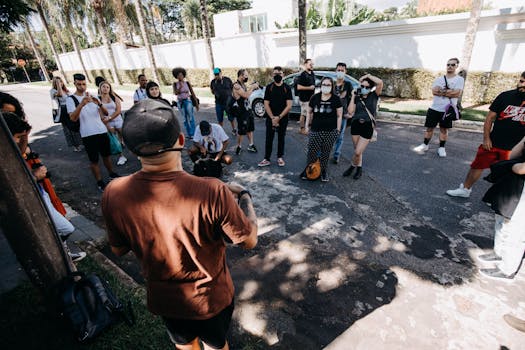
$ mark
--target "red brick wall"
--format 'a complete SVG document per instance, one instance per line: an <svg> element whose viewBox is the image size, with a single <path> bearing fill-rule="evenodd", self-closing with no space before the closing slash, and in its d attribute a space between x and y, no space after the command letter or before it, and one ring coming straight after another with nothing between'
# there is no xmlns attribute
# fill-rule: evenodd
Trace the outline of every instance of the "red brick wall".
<svg viewBox="0 0 525 350"><path fill-rule="evenodd" d="M470 9L473 0L419 0L418 5L417 12L421 14L424 13L434 13L448 10L465 9L467 8Z"/></svg>

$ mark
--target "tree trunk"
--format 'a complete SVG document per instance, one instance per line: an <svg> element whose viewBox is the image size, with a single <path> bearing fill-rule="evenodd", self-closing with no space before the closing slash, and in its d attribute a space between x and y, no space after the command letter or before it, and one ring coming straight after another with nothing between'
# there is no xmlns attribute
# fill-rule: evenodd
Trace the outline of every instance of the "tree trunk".
<svg viewBox="0 0 525 350"><path fill-rule="evenodd" d="M118 85L122 85L121 81L119 77L116 63L112 49L105 26L104 19L102 13L102 8L94 11L96 12L98 28L102 38L103 44L106 49L110 63L113 82Z"/></svg>
<svg viewBox="0 0 525 350"><path fill-rule="evenodd" d="M213 52L211 43L210 32L209 21L207 9L206 0L200 0L201 14L202 30L205 42L206 50L210 72L210 79L213 79L213 70L215 66Z"/></svg>
<svg viewBox="0 0 525 350"><path fill-rule="evenodd" d="M0 115L0 154L2 154L2 167L0 167L0 195L0 224L4 234L11 247L32 283L47 297L52 297L58 282L68 273L66 265L70 270L74 270L74 266L68 256L60 248L61 243L56 235L54 226L41 199L39 192L19 151L10 134L6 124Z"/></svg>
<svg viewBox="0 0 525 350"><path fill-rule="evenodd" d="M30 43L38 62L41 69L47 82L49 82L50 81L48 73L43 60L38 50L32 33L28 24L27 20L23 20L24 29L26 30Z"/></svg>
<svg viewBox="0 0 525 350"><path fill-rule="evenodd" d="M65 29L66 29L66 25L65 25L62 17L58 16L58 22L60 27L55 26L55 30L56 34L59 39L59 41L61 48L62 54L67 53L67 50L65 46L64 36L62 34L62 30ZM69 37L71 41L71 37L69 35Z"/></svg>
<svg viewBox="0 0 525 350"><path fill-rule="evenodd" d="M141 2L138 0L133 2L136 10L137 16L144 45L147 51L154 80L161 85L161 84L157 70L156 62L154 57L153 52L149 38L146 29L145 24L145 20L143 15L142 6Z"/></svg>
<svg viewBox="0 0 525 350"><path fill-rule="evenodd" d="M126 44L128 33L131 31L123 4L121 0L113 0L112 2L115 10L117 27L118 28L117 33L119 43ZM131 43L133 41L131 35L130 39Z"/></svg>
<svg viewBox="0 0 525 350"><path fill-rule="evenodd" d="M56 50L54 44L54 43L50 34L49 27L46 19L44 15L43 9L40 3L37 3L36 6L38 12L41 20L46 37L49 43L50 47L58 68L60 72L66 83L68 83L67 78Z"/></svg>
<svg viewBox="0 0 525 350"><path fill-rule="evenodd" d="M306 0L298 0L298 21L299 41L298 46L299 44L299 65L302 65L306 59L307 52L306 23Z"/></svg>
<svg viewBox="0 0 525 350"><path fill-rule="evenodd" d="M91 79L86 68L79 48L78 43L75 37L74 32L73 26L68 16L65 16L66 24L66 32L70 33L71 41L75 51L76 52L81 65L82 70L88 82L91 83Z"/></svg>
<svg viewBox="0 0 525 350"><path fill-rule="evenodd" d="M472 0L472 4L470 16L467 26L465 37L462 54L461 67L459 74L464 78L466 83L469 68L476 36L477 30L479 24L481 11L483 6L483 0ZM462 95L458 99L458 107L462 110Z"/></svg>

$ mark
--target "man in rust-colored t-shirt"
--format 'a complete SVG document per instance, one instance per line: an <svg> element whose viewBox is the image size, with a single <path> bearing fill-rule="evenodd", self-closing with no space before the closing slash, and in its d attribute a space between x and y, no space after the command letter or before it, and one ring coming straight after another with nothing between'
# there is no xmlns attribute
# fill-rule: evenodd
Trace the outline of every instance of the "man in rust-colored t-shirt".
<svg viewBox="0 0 525 350"><path fill-rule="evenodd" d="M123 128L123 137L128 148L140 157L142 169L137 173L114 180L105 190L102 203L103 214L107 225L109 243L116 254L121 255L132 250L140 261L147 281L147 298L148 308L152 313L162 316L168 329L170 337L178 349L198 349L199 340L203 341L205 348L229 349L225 338L232 315L234 290L232 280L226 264L225 251L225 239L249 249L254 247L257 241L257 227L250 194L239 185L227 185L217 179L196 177L183 171L180 151L184 141L177 119L170 107L153 100L144 100L133 106L127 113Z"/></svg>

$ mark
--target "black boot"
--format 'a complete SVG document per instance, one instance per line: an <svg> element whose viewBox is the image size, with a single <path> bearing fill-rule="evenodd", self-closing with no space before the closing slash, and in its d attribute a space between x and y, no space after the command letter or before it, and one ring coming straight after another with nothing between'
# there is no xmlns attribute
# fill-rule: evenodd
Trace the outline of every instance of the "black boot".
<svg viewBox="0 0 525 350"><path fill-rule="evenodd" d="M355 166L351 165L347 170L343 172L343 176L346 177L350 176L355 168Z"/></svg>
<svg viewBox="0 0 525 350"><path fill-rule="evenodd" d="M362 167L358 166L356 170L356 172L354 176L352 177L356 180L360 178L361 178L362 174Z"/></svg>

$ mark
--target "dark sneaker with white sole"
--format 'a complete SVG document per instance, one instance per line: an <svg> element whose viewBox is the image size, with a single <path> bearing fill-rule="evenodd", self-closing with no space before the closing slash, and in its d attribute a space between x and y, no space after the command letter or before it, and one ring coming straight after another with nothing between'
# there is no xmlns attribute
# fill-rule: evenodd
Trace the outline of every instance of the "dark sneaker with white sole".
<svg viewBox="0 0 525 350"><path fill-rule="evenodd" d="M478 259L479 260L483 262L491 262L500 261L503 259L497 255L493 252L490 253L484 254L482 254L477 257Z"/></svg>
<svg viewBox="0 0 525 350"><path fill-rule="evenodd" d="M84 252L80 252L74 253L69 252L71 253L68 253L73 262L77 262L85 258L88 255Z"/></svg>

